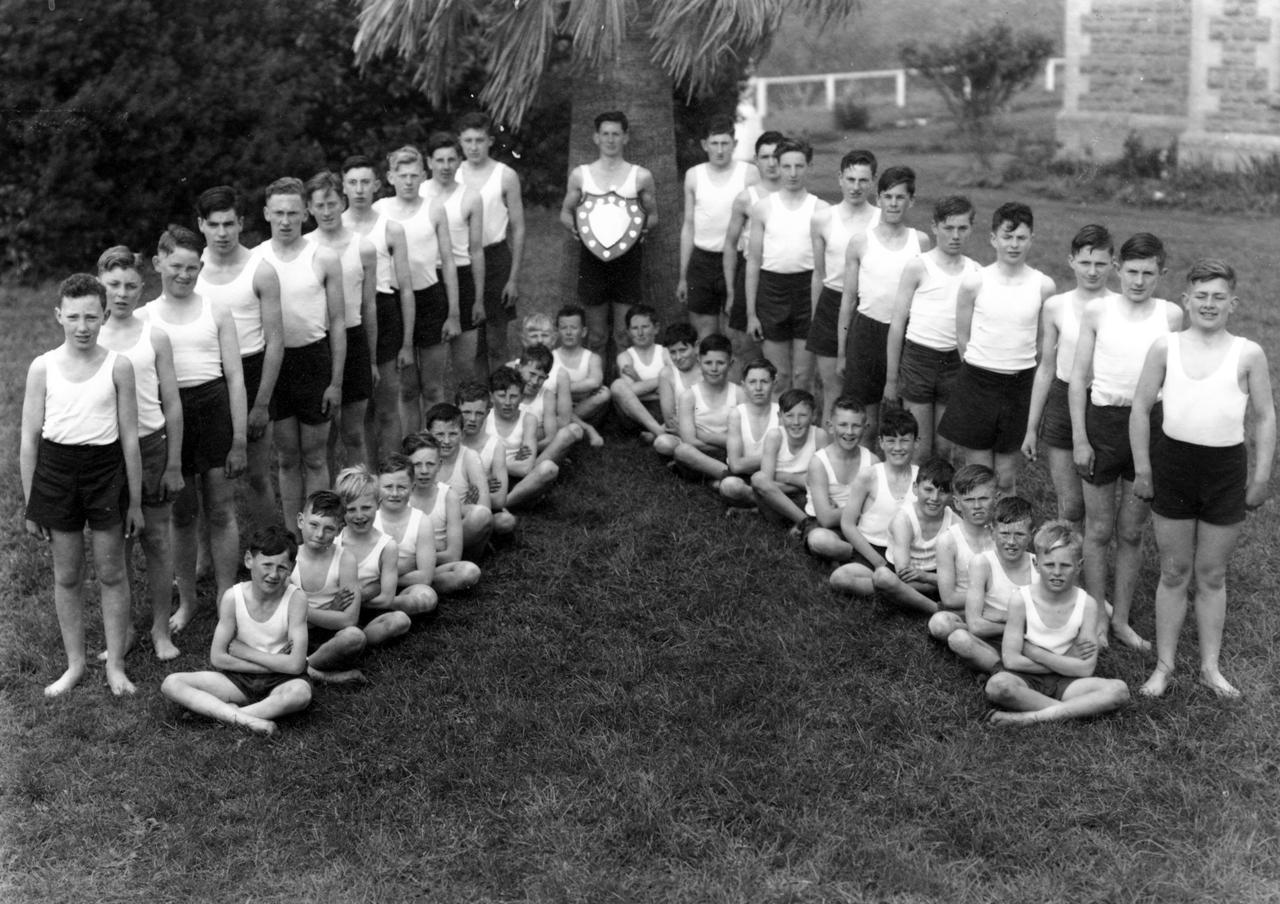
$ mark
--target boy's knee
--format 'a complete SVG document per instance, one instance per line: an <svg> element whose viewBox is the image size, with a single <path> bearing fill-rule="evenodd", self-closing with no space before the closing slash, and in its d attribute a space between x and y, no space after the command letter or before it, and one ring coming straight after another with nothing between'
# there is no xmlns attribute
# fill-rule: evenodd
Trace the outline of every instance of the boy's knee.
<svg viewBox="0 0 1280 904"><path fill-rule="evenodd" d="M466 588L470 588L480 581L481 573L481 569L474 563L468 561L458 562L457 576L461 585Z"/></svg>
<svg viewBox="0 0 1280 904"><path fill-rule="evenodd" d="M514 532L517 524L517 517L510 512L504 510L493 513L492 525L494 533L506 535Z"/></svg>
<svg viewBox="0 0 1280 904"><path fill-rule="evenodd" d="M888 568L878 568L872 572L871 579L872 585L878 590L886 590L901 587L903 583L896 573Z"/></svg>
<svg viewBox="0 0 1280 904"><path fill-rule="evenodd" d="M579 424L573 423L562 428L562 432L573 442L579 442L584 438L585 432Z"/></svg>
<svg viewBox="0 0 1280 904"><path fill-rule="evenodd" d="M185 683L185 673L173 673L168 675L163 679L160 690L163 696L170 700L176 700L176 695L180 693Z"/></svg>
<svg viewBox="0 0 1280 904"><path fill-rule="evenodd" d="M681 441L675 435L667 433L656 437L653 444L655 451L666 457L672 457Z"/></svg>
<svg viewBox="0 0 1280 904"><path fill-rule="evenodd" d="M967 629L959 625L955 625L946 636L948 647L953 653L963 656L971 653L974 639ZM945 613L939 613L937 617Z"/></svg>
<svg viewBox="0 0 1280 904"><path fill-rule="evenodd" d="M307 707L312 699L312 689L310 683L301 679L287 682L279 687L277 693L284 697L286 704L292 709L301 709Z"/></svg>
<svg viewBox="0 0 1280 904"><path fill-rule="evenodd" d="M332 642L338 647L344 656L353 656L363 652L367 644L367 638L363 630L353 625L342 628L335 635Z"/></svg>
<svg viewBox="0 0 1280 904"><path fill-rule="evenodd" d="M946 641L960 628L958 617L952 612L938 612L930 617L928 624L929 633L935 640Z"/></svg>
<svg viewBox="0 0 1280 904"><path fill-rule="evenodd" d="M994 704L1007 707L1015 697L1020 681L1008 672L997 672L988 679L984 688L987 698Z"/></svg>
<svg viewBox="0 0 1280 904"><path fill-rule="evenodd" d="M1107 688L1108 696L1113 707L1117 708L1126 704L1130 699L1130 692L1128 686L1123 680L1117 679L1109 679Z"/></svg>
<svg viewBox="0 0 1280 904"><path fill-rule="evenodd" d="M843 593L855 594L857 589L858 568L854 565L845 565L834 570L829 579L829 583L832 588Z"/></svg>
<svg viewBox="0 0 1280 904"><path fill-rule="evenodd" d="M545 479L549 481L555 480L558 476L559 472L559 467L555 462L549 461L544 461L535 467L535 472Z"/></svg>
<svg viewBox="0 0 1280 904"><path fill-rule="evenodd" d="M408 632L411 626L411 621L409 617L406 613L398 611L392 611L381 616L382 626L388 636L400 636Z"/></svg>
<svg viewBox="0 0 1280 904"><path fill-rule="evenodd" d="M774 482L765 476L763 472L757 471L750 476L750 487L757 492L764 492L773 487Z"/></svg>

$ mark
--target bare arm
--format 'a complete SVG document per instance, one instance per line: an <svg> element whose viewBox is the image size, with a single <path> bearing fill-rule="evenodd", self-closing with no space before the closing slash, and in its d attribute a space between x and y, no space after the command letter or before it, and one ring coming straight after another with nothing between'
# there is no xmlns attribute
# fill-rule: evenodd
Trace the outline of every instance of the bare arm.
<svg viewBox="0 0 1280 904"><path fill-rule="evenodd" d="M434 525L431 515L423 513L417 534L414 538L415 556L414 568L400 575L398 581L398 587L402 588L418 584L429 585L433 582L436 559L436 554L434 538Z"/></svg>
<svg viewBox="0 0 1280 904"><path fill-rule="evenodd" d="M152 330L151 333L160 398L164 415L167 450L165 471L162 480L162 489L167 500L173 498L182 490L184 483L181 471L181 452L183 432L183 413L175 374L171 344L167 335L161 330Z"/></svg>
<svg viewBox="0 0 1280 904"><path fill-rule="evenodd" d="M436 562L439 564L461 561L463 543L460 504L457 494L450 488L441 487L437 491L446 493L446 544L444 550L437 550Z"/></svg>
<svg viewBox="0 0 1280 904"><path fill-rule="evenodd" d="M722 265L726 289L726 304L724 312L727 316L734 302L734 286L738 263L738 246L742 231L747 221L749 194L744 191L737 196L734 201L726 234L722 258Z"/></svg>
<svg viewBox="0 0 1280 904"><path fill-rule="evenodd" d="M229 311L219 306L211 305L220 349L222 369L228 392L233 433L231 447L226 458L224 469L227 478L232 479L244 472L247 462L247 404L238 336L233 319Z"/></svg>
<svg viewBox="0 0 1280 904"><path fill-rule="evenodd" d="M957 586L956 542L948 530L939 536L936 544L937 580L941 607L948 610L965 610L966 596Z"/></svg>
<svg viewBox="0 0 1280 904"><path fill-rule="evenodd" d="M857 526L862 513L869 503L874 500L873 485L874 468L868 468L859 473L854 482L849 499L841 515L840 522L841 532L857 553L871 563L875 570L888 565L887 560L872 547Z"/></svg>
<svg viewBox="0 0 1280 904"><path fill-rule="evenodd" d="M782 428L772 428L767 431L762 444L761 455L758 469L765 479L773 481L776 477L777 459L782 440Z"/></svg>
<svg viewBox="0 0 1280 904"><path fill-rule="evenodd" d="M346 353L345 303L340 260L332 250L327 248L317 248L314 261L319 270L320 280L325 289L328 320L328 337L331 360L331 376L329 384L324 391L322 407L325 414L331 417L340 410Z"/></svg>
<svg viewBox="0 0 1280 904"><path fill-rule="evenodd" d="M816 456L811 459L808 468L806 478L809 499L812 503L816 519L822 527L836 528L840 521L840 510L832 505L830 494L830 484L827 472L821 461Z"/></svg>
<svg viewBox="0 0 1280 904"><path fill-rule="evenodd" d="M378 583L362 588L362 601L376 608L385 608L395 599L398 579L397 568L397 550L395 542L384 544L379 560L379 578Z"/></svg>
<svg viewBox="0 0 1280 904"><path fill-rule="evenodd" d="M345 549L339 549L333 553L339 556L338 590L333 600L321 607L308 607L307 622L322 628L335 631L355 624L359 618L361 591L357 577L357 563L351 552Z"/></svg>
<svg viewBox="0 0 1280 904"><path fill-rule="evenodd" d="M963 277L957 295L956 324L957 348L961 361L965 360L968 344L970 339L977 293L981 285L981 277L977 274L971 274Z"/></svg>
<svg viewBox="0 0 1280 904"><path fill-rule="evenodd" d="M20 447L20 472L24 501L29 503L31 494L45 412L46 373L44 359L38 358L30 364L27 376L21 422ZM25 520L25 528L28 533L46 540L51 539L49 529L30 520Z"/></svg>
<svg viewBox="0 0 1280 904"><path fill-rule="evenodd" d="M413 348L413 336L416 319L416 311L407 248L407 239L401 224L388 220L385 224L387 245L392 259L393 272L399 294L403 334L402 344L397 354L397 367L401 368L412 365L414 361Z"/></svg>
<svg viewBox="0 0 1280 904"><path fill-rule="evenodd" d="M1149 501L1153 497L1152 468L1150 450L1150 412L1163 385L1166 373L1168 342L1168 337L1158 337L1148 350L1136 388L1131 410L1129 425L1130 442L1135 474L1132 491L1138 498Z"/></svg>
<svg viewBox="0 0 1280 904"><path fill-rule="evenodd" d="M258 299L265 344L261 377L256 397L246 402L249 406L246 429L248 439L257 439L263 436L270 422L269 407L282 363L284 346L283 327L279 280L275 269L264 261L258 264L254 277L254 289Z"/></svg>
<svg viewBox="0 0 1280 904"><path fill-rule="evenodd" d="M377 366L377 345L378 331L376 305L377 253L373 245L366 239L356 238L360 243L360 255L362 271L361 294L361 317L369 353L373 383L376 387L379 380L379 374Z"/></svg>
<svg viewBox="0 0 1280 904"><path fill-rule="evenodd" d="M119 439L124 459L129 495L128 511L124 525L125 537L134 537L141 533L144 524L141 506L142 472L138 432L136 388L132 363L125 356L117 356L113 370L113 377L116 389L116 403ZM243 406L241 412L241 425L243 429Z"/></svg>
<svg viewBox="0 0 1280 904"><path fill-rule="evenodd" d="M746 261L745 287L747 319L747 333L758 342L764 338L757 310L757 298L763 254L763 245L767 205L762 202L757 204L752 216Z"/></svg>
<svg viewBox="0 0 1280 904"><path fill-rule="evenodd" d="M887 362L886 383L883 398L895 401L898 397L898 377L903 346L912 300L925 274L924 266L918 258L908 262L899 283L893 312L888 333L886 353Z"/></svg>
<svg viewBox="0 0 1280 904"><path fill-rule="evenodd" d="M451 251L451 239L447 214L439 200L433 200L431 215L435 223L439 262L448 306L446 319L442 329L442 341L447 342L460 335L460 313L456 262Z"/></svg>
<svg viewBox="0 0 1280 904"><path fill-rule="evenodd" d="M503 199L507 209L512 262L509 278L503 289L503 301L506 306L514 308L519 296L518 282L521 268L525 242L526 228L520 181L518 176L512 168L505 167L502 178Z"/></svg>
<svg viewBox="0 0 1280 904"><path fill-rule="evenodd" d="M964 609L966 626L970 633L976 636L988 639L999 638L1004 630L1004 623L994 621L985 617L987 591L992 579L991 568L985 556L975 555L970 562L969 571L969 585Z"/></svg>
<svg viewBox="0 0 1280 904"><path fill-rule="evenodd" d="M1056 371L1056 356L1058 340L1058 330L1056 322L1056 307L1050 302L1042 307L1040 331L1040 353L1030 399L1027 426L1021 450L1029 461L1036 461L1038 449L1037 435L1047 399ZM1069 304L1069 299L1062 299L1062 304Z"/></svg>
<svg viewBox="0 0 1280 904"><path fill-rule="evenodd" d="M700 446L695 425L694 412L694 398L692 388L684 390L680 395L677 406L678 430L681 440L696 446Z"/></svg>
<svg viewBox="0 0 1280 904"><path fill-rule="evenodd" d="M810 238L813 250L814 265L811 283L811 316L815 313L826 276L826 267L825 256L826 242L825 229L831 217L836 215L831 207L815 209L810 221Z"/></svg>
<svg viewBox="0 0 1280 904"><path fill-rule="evenodd" d="M642 231L642 236L649 231L656 227L659 221L655 183L651 172L644 167L640 167L637 176L637 187L639 203L646 213L646 221Z"/></svg>
<svg viewBox="0 0 1280 904"><path fill-rule="evenodd" d="M1069 398L1073 444L1073 458L1078 471L1087 474L1092 474L1094 459L1093 450L1088 440L1086 421L1089 388L1098 321L1102 310L1102 300L1088 302L1086 306L1080 325L1069 385Z"/></svg>
<svg viewBox="0 0 1280 904"><path fill-rule="evenodd" d="M841 374L844 370L850 331L856 304L861 256L865 253L866 242L864 233L853 237L846 246L844 279L837 324L837 369Z"/></svg>
<svg viewBox="0 0 1280 904"><path fill-rule="evenodd" d="M570 174L565 197L562 203L559 218L562 225L571 232L575 239L579 238L578 229L576 223L576 211L583 199L581 167L574 167Z"/></svg>
<svg viewBox="0 0 1280 904"><path fill-rule="evenodd" d="M695 193L696 179L694 169L690 168L685 174L684 185L684 202L679 254L678 282L676 288L677 301L682 305L687 305L688 295L687 273L694 246L694 219L696 200Z"/></svg>
<svg viewBox="0 0 1280 904"><path fill-rule="evenodd" d="M485 474L478 454L468 455L460 450L460 462L465 469L464 473L469 485L477 495L474 504L486 509L493 509L488 480Z"/></svg>
<svg viewBox="0 0 1280 904"><path fill-rule="evenodd" d="M1276 418L1268 364L1263 349L1255 343L1249 342L1245 348L1242 358L1247 369L1247 389L1253 422L1254 446L1254 465L1246 493L1246 507L1256 509L1264 503L1270 494L1269 484L1276 444Z"/></svg>
<svg viewBox="0 0 1280 904"><path fill-rule="evenodd" d="M485 259L483 239L483 207L479 195L464 187L464 208L468 221L468 242L470 263L474 288L474 301L472 311L472 323L478 325L485 320L484 302L485 268Z"/></svg>

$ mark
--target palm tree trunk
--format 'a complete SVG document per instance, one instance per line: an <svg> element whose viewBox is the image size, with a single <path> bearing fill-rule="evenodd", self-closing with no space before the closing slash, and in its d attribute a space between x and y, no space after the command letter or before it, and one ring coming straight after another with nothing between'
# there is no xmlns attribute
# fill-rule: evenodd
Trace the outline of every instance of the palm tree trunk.
<svg viewBox="0 0 1280 904"><path fill-rule="evenodd" d="M580 75L573 83L569 167L594 160L599 155L592 141L595 115L608 110L623 110L631 123L626 158L649 169L654 177L660 218L658 227L651 232L644 245L645 301L656 309L665 324L680 316L674 294L678 266L682 197L676 162L672 79L651 61L652 43L648 33L652 20L651 0L639 0L614 64ZM576 267L581 245L566 235L562 268L562 298L576 299Z"/></svg>

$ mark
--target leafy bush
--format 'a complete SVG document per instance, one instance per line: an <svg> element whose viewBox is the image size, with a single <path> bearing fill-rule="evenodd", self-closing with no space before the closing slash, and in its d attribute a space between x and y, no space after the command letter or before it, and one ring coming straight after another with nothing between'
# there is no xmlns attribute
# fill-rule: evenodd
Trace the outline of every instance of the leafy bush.
<svg viewBox="0 0 1280 904"><path fill-rule="evenodd" d="M865 131L870 128L871 120L870 108L859 102L859 96L851 92L846 92L837 99L834 110L834 121L836 129L844 131Z"/></svg>

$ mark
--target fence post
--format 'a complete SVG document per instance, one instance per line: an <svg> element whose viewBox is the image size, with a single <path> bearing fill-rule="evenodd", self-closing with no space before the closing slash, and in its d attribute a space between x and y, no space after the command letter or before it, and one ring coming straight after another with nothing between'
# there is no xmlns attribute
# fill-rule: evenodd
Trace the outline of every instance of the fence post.
<svg viewBox="0 0 1280 904"><path fill-rule="evenodd" d="M1046 62L1044 80L1045 90L1050 93L1055 92L1055 65L1059 59L1050 57Z"/></svg>
<svg viewBox="0 0 1280 904"><path fill-rule="evenodd" d="M826 108L828 112L834 111L836 100L836 93L835 89L836 81L834 74L828 74L825 78L825 88Z"/></svg>
<svg viewBox="0 0 1280 904"><path fill-rule="evenodd" d="M758 113L762 119L767 113L767 79L756 77L754 80L755 94L755 106Z"/></svg>
<svg viewBox="0 0 1280 904"><path fill-rule="evenodd" d="M898 69L895 75L895 100L898 108L903 108L906 104L906 69Z"/></svg>

